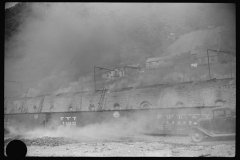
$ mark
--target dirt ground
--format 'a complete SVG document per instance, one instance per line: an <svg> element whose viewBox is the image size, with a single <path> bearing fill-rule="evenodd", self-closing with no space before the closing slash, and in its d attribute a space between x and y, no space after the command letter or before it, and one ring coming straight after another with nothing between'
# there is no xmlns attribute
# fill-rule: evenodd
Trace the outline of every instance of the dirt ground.
<svg viewBox="0 0 240 160"><path fill-rule="evenodd" d="M25 142L28 147L27 156L32 157L78 157L82 156L101 157L140 157L144 156L151 157L235 157L235 137L231 137L218 139L214 138L207 138L202 142L197 144L192 142L190 137L184 136L170 136L148 135L138 135L132 135L121 137L116 137L112 139L106 139L95 141L81 141L73 140L61 137L46 137L31 139L26 139L18 138ZM13 139L9 137L5 137L5 148L7 143Z"/></svg>

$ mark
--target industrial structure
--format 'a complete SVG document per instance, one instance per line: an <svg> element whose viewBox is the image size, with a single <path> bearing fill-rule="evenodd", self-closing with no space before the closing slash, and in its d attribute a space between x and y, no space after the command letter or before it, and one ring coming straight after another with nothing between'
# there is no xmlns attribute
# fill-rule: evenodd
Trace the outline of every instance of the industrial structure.
<svg viewBox="0 0 240 160"><path fill-rule="evenodd" d="M188 82L177 84L162 84L147 86L136 88L124 88L124 89L112 92L106 89L96 91L62 94L57 96L49 95L31 98L5 99L4 106L4 123L8 126L19 128L31 129L39 127L45 127L49 126L53 127L57 127L61 125L69 125L84 126L89 124L113 121L118 121L124 118L128 118L130 122L134 116L140 118L145 122L139 122L143 128L149 128L145 131L161 134L188 134L189 128L193 125L197 125L197 120L201 117L211 117L211 108L221 106L236 107L236 86L231 79L213 80L205 81L196 83Z"/></svg>

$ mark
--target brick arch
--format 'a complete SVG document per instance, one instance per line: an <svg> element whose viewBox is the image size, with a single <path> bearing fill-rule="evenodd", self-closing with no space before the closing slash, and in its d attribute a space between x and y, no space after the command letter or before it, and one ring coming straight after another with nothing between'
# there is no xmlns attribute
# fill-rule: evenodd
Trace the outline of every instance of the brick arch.
<svg viewBox="0 0 240 160"><path fill-rule="evenodd" d="M141 108L150 108L151 106L151 104L147 101L143 101L140 105Z"/></svg>
<svg viewBox="0 0 240 160"><path fill-rule="evenodd" d="M114 103L113 107L115 111L116 110L117 110L121 108L119 103Z"/></svg>

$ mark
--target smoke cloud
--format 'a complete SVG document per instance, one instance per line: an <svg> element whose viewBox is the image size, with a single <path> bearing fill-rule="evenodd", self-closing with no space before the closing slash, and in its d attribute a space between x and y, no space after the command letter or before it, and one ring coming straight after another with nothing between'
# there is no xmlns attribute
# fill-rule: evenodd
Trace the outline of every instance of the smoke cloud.
<svg viewBox="0 0 240 160"><path fill-rule="evenodd" d="M80 141L93 141L102 140L117 139L126 136L134 135L144 133L149 133L150 129L146 128L146 124L151 120L150 118L152 113L146 111L144 115L138 113L136 114L131 114L131 117L120 117L116 119L106 120L101 121L103 122L96 123L92 123L82 127L69 126L65 126L59 125L59 121L54 120L52 119L50 123L48 123L47 127L43 128L38 128L30 130L26 130L25 128L17 128L13 126L8 128L10 132L9 136L16 136L29 139L45 137L45 136L52 137L62 137L74 139Z"/></svg>
<svg viewBox="0 0 240 160"><path fill-rule="evenodd" d="M4 97L31 96L81 90L85 85L81 79L89 73L93 71L94 66L113 68L122 62L129 63L135 62L140 63L144 62L148 57L158 56L164 53L167 47L175 41L168 38L171 33L175 33L179 36L201 28L202 27L225 25L225 19L235 19L235 6L231 4L172 4L158 3L160 4L130 3L25 3L19 3L9 9L13 10L20 5L24 5L16 18L20 23L13 35L5 39L5 47L4 72L5 80L11 80L21 82L17 83L6 82L4 86ZM87 75L88 78L87 85L89 89L93 86L93 75Z"/></svg>

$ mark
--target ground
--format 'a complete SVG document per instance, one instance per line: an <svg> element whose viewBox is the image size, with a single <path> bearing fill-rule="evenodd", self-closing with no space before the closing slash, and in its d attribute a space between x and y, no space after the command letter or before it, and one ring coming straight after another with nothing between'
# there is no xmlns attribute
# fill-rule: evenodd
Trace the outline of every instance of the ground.
<svg viewBox="0 0 240 160"><path fill-rule="evenodd" d="M113 139L105 139L94 141L79 141L61 137L46 137L30 139L19 138L26 143L28 149L27 156L32 157L50 157L54 156L58 157L67 156L73 157L86 156L100 157L104 156L117 157L125 157L123 156L131 157L142 157L140 156L157 157L235 157L235 137L231 137L218 139L214 138L207 138L202 142L197 144L192 142L190 137L186 136L171 136L149 135L137 134L139 135L130 135L122 137L116 137ZM5 136L5 147L9 141L13 139Z"/></svg>

